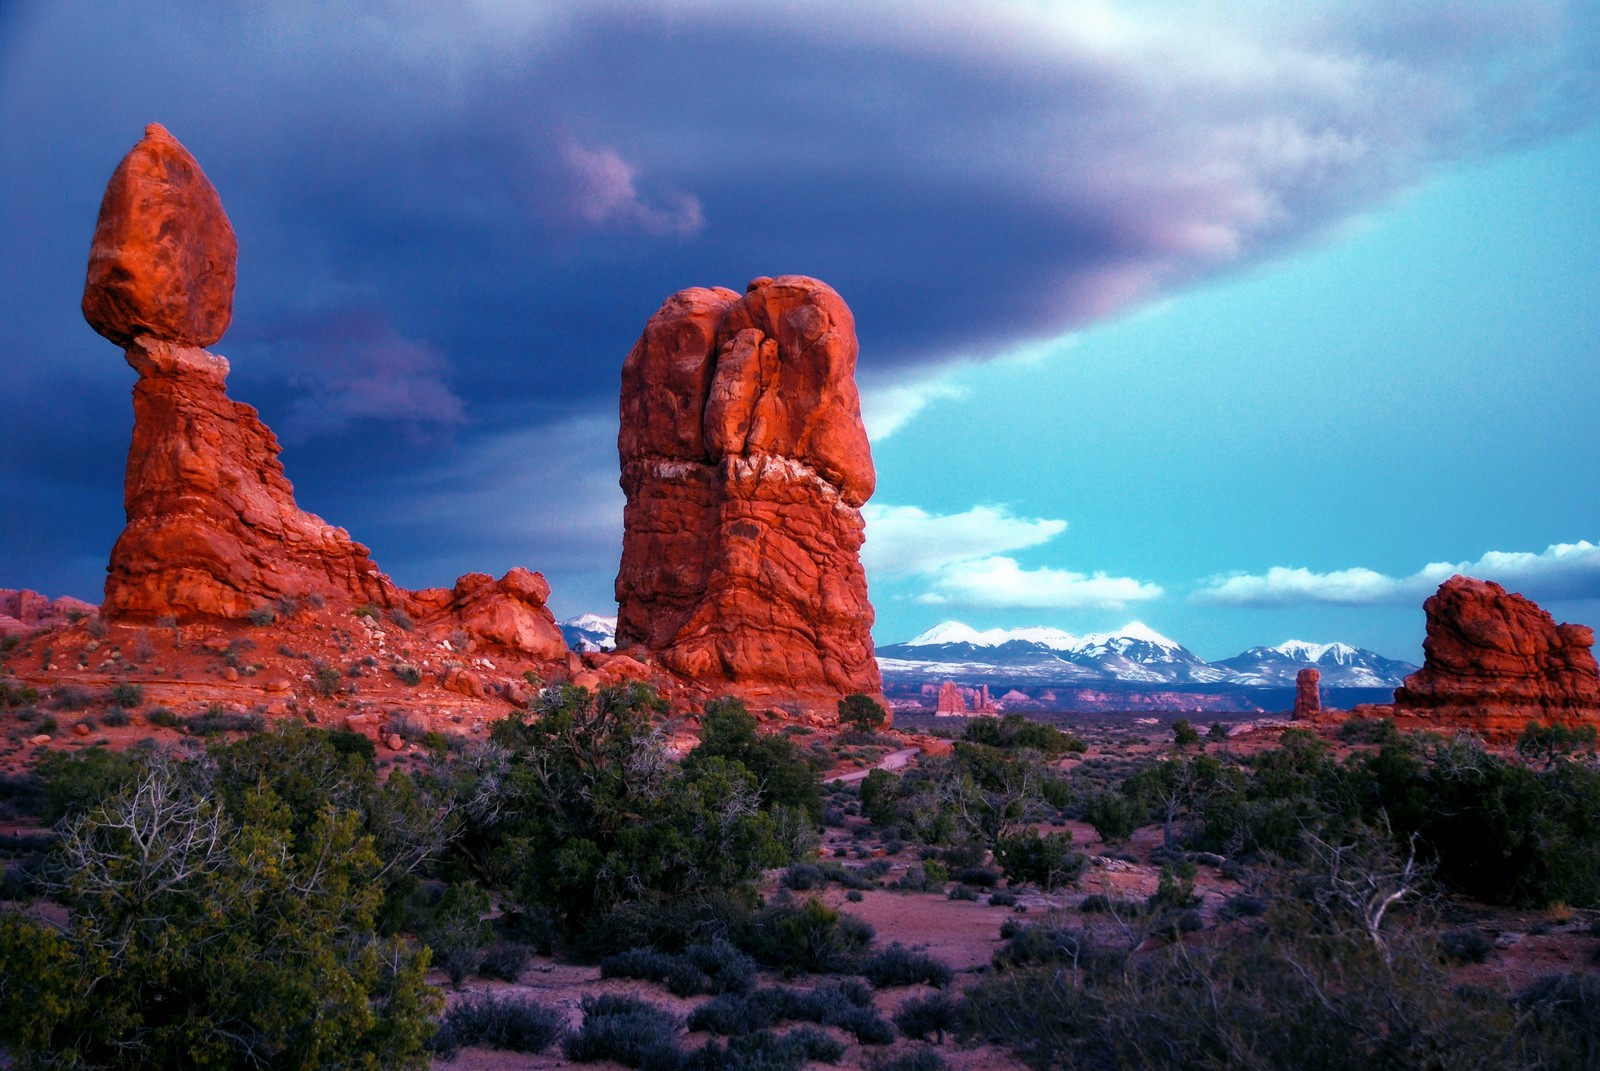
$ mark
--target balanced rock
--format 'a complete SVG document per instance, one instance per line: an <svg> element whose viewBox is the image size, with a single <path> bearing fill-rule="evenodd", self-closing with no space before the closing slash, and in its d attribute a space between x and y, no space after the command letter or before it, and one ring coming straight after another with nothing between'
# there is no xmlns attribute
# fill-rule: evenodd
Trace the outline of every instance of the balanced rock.
<svg viewBox="0 0 1600 1071"><path fill-rule="evenodd" d="M1527 720L1568 724L1591 723L1600 718L1600 670L1592 653L1594 630L1581 624L1556 624L1550 614L1519 594L1508 593L1496 583L1455 575L1425 602L1426 628L1424 667L1407 677L1395 695L1396 713L1404 715L1458 717L1472 720L1492 732L1518 732Z"/></svg>
<svg viewBox="0 0 1600 1071"><path fill-rule="evenodd" d="M121 160L106 189L92 242L82 310L92 328L123 347L142 336L186 346L206 346L219 341L231 320L238 244L217 193L192 155L159 124L150 124L140 142Z"/></svg>
<svg viewBox="0 0 1600 1071"><path fill-rule="evenodd" d="M1310 718L1321 712L1320 682L1320 670L1308 666L1299 670L1296 676L1296 693L1292 715L1295 719Z"/></svg>
<svg viewBox="0 0 1600 1071"><path fill-rule="evenodd" d="M623 553L617 582L617 651L649 652L660 667L700 684L734 691L750 698L822 703L856 691L876 695L882 691L869 630L874 617L859 556L864 530L860 509L874 489L875 476L854 379L857 347L852 314L837 292L803 275L756 279L742 296L728 289L686 289L665 301L624 363L618 440L625 500Z"/></svg>
<svg viewBox="0 0 1600 1071"><path fill-rule="evenodd" d="M410 592L394 584L349 533L298 507L281 463L279 442L253 408L227 397L228 361L199 347L219 339L231 315L235 244L219 199L192 157L162 128L154 124L113 175L101 211L88 271L83 310L92 327L125 347L126 360L140 375L133 392L134 428L124 485L127 525L113 548L102 611L109 619L242 619L283 600L311 600L337 611L364 605L396 611L411 620L544 660L564 660L569 655L546 601L550 589L540 574L515 568L500 580L468 573L453 588Z"/></svg>

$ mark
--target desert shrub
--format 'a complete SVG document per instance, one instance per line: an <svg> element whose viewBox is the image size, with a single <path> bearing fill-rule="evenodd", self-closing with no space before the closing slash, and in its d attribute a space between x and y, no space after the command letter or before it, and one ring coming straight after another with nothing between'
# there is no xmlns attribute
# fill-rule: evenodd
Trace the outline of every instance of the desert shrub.
<svg viewBox="0 0 1600 1071"><path fill-rule="evenodd" d="M871 733L884 725L888 717L888 712L872 698L856 692L838 701L838 714L840 727L851 732L866 734Z"/></svg>
<svg viewBox="0 0 1600 1071"><path fill-rule="evenodd" d="M979 898L979 891L967 885L958 884L952 886L947 894L947 898L953 901L961 901L976 902Z"/></svg>
<svg viewBox="0 0 1600 1071"><path fill-rule="evenodd" d="M667 952L682 952L693 944L724 940L748 951L743 935L756 930L752 900L744 890L714 890L687 896L620 901L564 933L567 952L582 961L597 962L606 956L636 948L652 948ZM551 911L542 907L533 912L550 919L551 930L559 929Z"/></svg>
<svg viewBox="0 0 1600 1071"><path fill-rule="evenodd" d="M1464 926L1444 931L1439 936L1439 951L1447 958L1461 962L1474 963L1481 963L1485 961L1493 949L1493 944L1477 926Z"/></svg>
<svg viewBox="0 0 1600 1071"><path fill-rule="evenodd" d="M563 1050L569 1059L581 1063L608 1060L643 1071L673 1071L683 1065L685 1057L677 1043L678 1022L670 1013L635 997L610 995L584 996L581 1003L584 1018L580 1030L564 1039Z"/></svg>
<svg viewBox="0 0 1600 1071"><path fill-rule="evenodd" d="M18 707L30 706L38 701L39 695L37 688L30 685L19 685L13 682L0 680L0 708L11 709Z"/></svg>
<svg viewBox="0 0 1600 1071"><path fill-rule="evenodd" d="M101 717L101 721L105 726L117 728L124 727L131 723L132 717L127 710L117 707L109 707Z"/></svg>
<svg viewBox="0 0 1600 1071"><path fill-rule="evenodd" d="M857 869L830 862L825 862L819 865L820 873L828 880L850 890L864 890L876 888L877 884L873 879L874 869L870 864ZM882 871L876 871L880 876Z"/></svg>
<svg viewBox="0 0 1600 1071"><path fill-rule="evenodd" d="M1224 919L1230 921L1243 917L1254 917L1264 915L1269 905L1262 897L1248 893L1240 893L1229 896L1219 911L1219 915Z"/></svg>
<svg viewBox="0 0 1600 1071"><path fill-rule="evenodd" d="M860 964L860 971L875 988L919 984L926 984L940 988L950 983L954 975L949 967L926 953L908 949L895 941L886 948L867 958Z"/></svg>
<svg viewBox="0 0 1600 1071"><path fill-rule="evenodd" d="M813 898L802 903L776 901L751 917L738 933L737 944L764 966L782 971L787 977L802 972L826 972L841 970L870 945L874 935L870 925L852 916L842 915Z"/></svg>
<svg viewBox="0 0 1600 1071"><path fill-rule="evenodd" d="M136 752L122 752L93 747L75 753L51 752L36 765L36 772L43 789L43 806L39 814L48 823L78 818L98 805L116 798L135 785L147 767L144 757Z"/></svg>
<svg viewBox="0 0 1600 1071"><path fill-rule="evenodd" d="M403 944L380 940L373 931L380 863L355 814L328 809L304 816L303 832L291 829L293 816L258 786L241 808L231 808L206 763L146 760L135 780L67 820L56 850L56 867L66 878L56 897L72 913L73 927L64 933L12 910L0 914L0 1033L18 1067L373 1066L420 1069L438 997L422 980L428 960ZM308 999L316 1003L316 1015L305 1014Z"/></svg>
<svg viewBox="0 0 1600 1071"><path fill-rule="evenodd" d="M1000 871L982 867L967 867L960 871L958 879L962 884L985 888L992 888L997 885L1001 877Z"/></svg>
<svg viewBox="0 0 1600 1071"><path fill-rule="evenodd" d="M1125 841L1149 817L1148 810L1139 801L1119 793L1097 792L1089 797L1085 804L1084 820L1094 827L1101 840L1108 843L1119 843Z"/></svg>
<svg viewBox="0 0 1600 1071"><path fill-rule="evenodd" d="M784 887L797 891L808 891L827 885L827 879L820 867L810 864L793 864L785 871L781 880Z"/></svg>
<svg viewBox="0 0 1600 1071"><path fill-rule="evenodd" d="M1174 744L1180 748L1186 748L1197 744L1200 740L1200 734L1188 719L1180 719L1173 724L1172 729Z"/></svg>
<svg viewBox="0 0 1600 1071"><path fill-rule="evenodd" d="M699 763L715 758L739 763L754 776L760 787L760 805L768 811L786 807L804 813L809 821L816 822L822 817L821 787L815 770L792 740L783 735L760 735L758 721L738 699L719 699L706 703L701 723L700 743L684 762L692 774Z"/></svg>
<svg viewBox="0 0 1600 1071"><path fill-rule="evenodd" d="M486 992L469 996L449 1008L429 1044L430 1049L448 1061L464 1047L482 1046L504 1051L531 1053L541 1052L566 1036L565 1017L558 1011L544 1007L531 998L520 994Z"/></svg>
<svg viewBox="0 0 1600 1071"><path fill-rule="evenodd" d="M398 627L405 631L412 631L415 626L413 620L402 609L396 608L392 608L386 613L390 620Z"/></svg>
<svg viewBox="0 0 1600 1071"><path fill-rule="evenodd" d="M47 734L53 734L59 729L59 723L57 719L54 715L46 715L39 723L37 727L39 732Z"/></svg>
<svg viewBox="0 0 1600 1071"><path fill-rule="evenodd" d="M976 718L968 722L962 736L964 741L1002 749L1031 749L1050 756L1073 752L1080 753L1087 750L1087 744L1075 736L1040 722L1033 721L1020 714L1008 714L998 718Z"/></svg>
<svg viewBox="0 0 1600 1071"><path fill-rule="evenodd" d="M1018 904L1018 896L1016 892L1008 889L1002 890L996 890L990 893L988 902L991 906L1014 907Z"/></svg>
<svg viewBox="0 0 1600 1071"><path fill-rule="evenodd" d="M419 667L409 664L397 663L392 667L392 671L401 682L410 686L416 686L422 684L423 674Z"/></svg>
<svg viewBox="0 0 1600 1071"><path fill-rule="evenodd" d="M1547 1066L1573 1070L1600 1066L1600 979L1588 974L1566 973L1542 976L1517 996L1515 1004L1526 1016L1519 1026L1519 1034L1526 1039L1528 1048L1545 1056Z"/></svg>
<svg viewBox="0 0 1600 1071"><path fill-rule="evenodd" d="M1087 865L1087 857L1071 848L1072 838L1069 832L1053 833L1042 836L1034 829L1012 836L1002 836L996 841L995 855L1010 884L1033 883L1047 890L1076 883Z"/></svg>
<svg viewBox="0 0 1600 1071"><path fill-rule="evenodd" d="M805 1025L780 1035L765 1030L731 1039L724 1045L713 1040L687 1058L685 1066L690 1071L797 1071L808 1062L835 1063L842 1057L845 1047L821 1031Z"/></svg>
<svg viewBox="0 0 1600 1071"><path fill-rule="evenodd" d="M750 959L726 941L716 940L689 946L682 954L667 954L654 949L639 948L605 957L600 964L601 978L624 977L663 983L677 996L690 996L705 993L745 993L754 985L755 965Z"/></svg>
<svg viewBox="0 0 1600 1071"><path fill-rule="evenodd" d="M1368 718L1359 716L1349 718L1340 725L1338 732L1339 740L1350 743L1381 745L1390 743L1398 739L1399 733L1392 718Z"/></svg>
<svg viewBox="0 0 1600 1071"><path fill-rule="evenodd" d="M854 903L858 903L864 901L864 895L862 891L857 889L851 889L846 894L846 901Z"/></svg>
<svg viewBox="0 0 1600 1071"><path fill-rule="evenodd" d="M254 712L229 712L218 705L214 705L204 713L185 719L181 723L185 730L191 734L205 736L228 732L243 732L254 733L263 731L267 724L265 716Z"/></svg>
<svg viewBox="0 0 1600 1071"><path fill-rule="evenodd" d="M528 967L533 952L528 945L513 941L495 941L484 954L478 968L480 975L514 983Z"/></svg>
<svg viewBox="0 0 1600 1071"><path fill-rule="evenodd" d="M254 609L248 613L247 618L250 623L258 627L264 627L274 623L277 616L273 609L269 606L262 606Z"/></svg>
<svg viewBox="0 0 1600 1071"><path fill-rule="evenodd" d="M311 683L311 687L316 694L323 697L331 697L337 693L342 683L342 674L336 666L320 662L315 668Z"/></svg>
<svg viewBox="0 0 1600 1071"><path fill-rule="evenodd" d="M959 1002L943 992L924 997L915 997L903 1003L894 1015L894 1023L905 1037L924 1040L931 1034L935 1035L936 1043L943 1044L945 1032L953 1029L957 1021Z"/></svg>
<svg viewBox="0 0 1600 1071"><path fill-rule="evenodd" d="M94 696L88 690L72 685L63 685L52 694L49 705L52 709L60 711L79 711L89 706L94 700Z"/></svg>
<svg viewBox="0 0 1600 1071"><path fill-rule="evenodd" d="M143 702L143 689L139 684L127 682L118 682L108 689L106 700L110 706L126 709L133 709L139 707Z"/></svg>
<svg viewBox="0 0 1600 1071"><path fill-rule="evenodd" d="M450 885L440 899L419 935L420 940L431 949L434 964L445 971L453 986L459 987L466 976L478 970L492 938L492 927L482 918L489 908L488 895L474 882L457 882Z"/></svg>
<svg viewBox="0 0 1600 1071"><path fill-rule="evenodd" d="M179 723L179 719L174 712L166 708L156 708L147 714L147 720L153 725L166 728L175 728Z"/></svg>
<svg viewBox="0 0 1600 1071"><path fill-rule="evenodd" d="M718 756L682 766L669 761L663 736L647 720L662 704L650 688L635 684L590 691L568 685L545 690L531 715L517 711L494 725L491 741L503 759L488 787L499 798L517 803L472 832L520 904L548 906L566 930L576 931L623 900L696 896L715 891L748 888L763 869L786 862L790 853L779 816L758 806L760 786L744 766Z"/></svg>
<svg viewBox="0 0 1600 1071"><path fill-rule="evenodd" d="M1147 905L1151 910L1160 910L1169 908L1182 909L1197 905L1199 901L1194 892L1194 882L1197 872L1196 864L1184 862L1171 865L1164 865L1160 871L1157 890L1148 898Z"/></svg>
<svg viewBox="0 0 1600 1071"><path fill-rule="evenodd" d="M862 1044L885 1044L894 1039L893 1027L874 1010L870 992L856 981L806 989L768 987L754 990L746 994L720 996L695 1009L690 1015L688 1025L691 1030L703 1030L723 1036L739 1036L770 1028L782 1022L801 1021L836 1027L852 1032Z"/></svg>

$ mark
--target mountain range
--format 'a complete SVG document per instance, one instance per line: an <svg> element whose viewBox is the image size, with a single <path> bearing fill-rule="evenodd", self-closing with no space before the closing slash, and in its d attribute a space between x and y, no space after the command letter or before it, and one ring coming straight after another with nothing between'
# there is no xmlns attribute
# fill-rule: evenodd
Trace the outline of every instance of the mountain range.
<svg viewBox="0 0 1600 1071"><path fill-rule="evenodd" d="M1393 689L1418 667L1343 643L1310 643L1291 639L1275 646L1258 646L1218 662L1208 662L1177 642L1136 621L1114 632L1077 635L1046 627L977 630L955 621L940 624L909 640L876 648L879 666L886 678L945 676L981 683L994 682L1079 686L1114 684L1150 686L1218 686L1238 688L1292 688L1298 670L1312 666L1320 671L1324 688Z"/></svg>

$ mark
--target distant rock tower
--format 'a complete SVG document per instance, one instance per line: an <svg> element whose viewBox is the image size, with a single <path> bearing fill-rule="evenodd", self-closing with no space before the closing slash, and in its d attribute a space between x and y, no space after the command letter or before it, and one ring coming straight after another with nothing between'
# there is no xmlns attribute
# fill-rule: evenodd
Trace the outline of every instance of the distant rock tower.
<svg viewBox="0 0 1600 1071"><path fill-rule="evenodd" d="M875 475L854 378L857 349L853 317L840 295L814 278L786 276L753 280L743 296L726 289L687 289L667 299L623 364L618 443L625 499L623 552L616 584L618 652L652 655L658 665L695 683L757 700L792 701L823 711L847 693L882 694L870 631L874 616L859 555L865 532L860 509L875 488Z"/></svg>
<svg viewBox="0 0 1600 1071"><path fill-rule="evenodd" d="M1320 681L1320 670L1308 667L1299 670L1296 677L1296 694L1293 710L1293 718L1298 719L1310 718L1321 712Z"/></svg>
<svg viewBox="0 0 1600 1071"><path fill-rule="evenodd" d="M962 690L958 685L951 681L947 681L941 687L938 695L935 713L939 715L966 715L969 711Z"/></svg>

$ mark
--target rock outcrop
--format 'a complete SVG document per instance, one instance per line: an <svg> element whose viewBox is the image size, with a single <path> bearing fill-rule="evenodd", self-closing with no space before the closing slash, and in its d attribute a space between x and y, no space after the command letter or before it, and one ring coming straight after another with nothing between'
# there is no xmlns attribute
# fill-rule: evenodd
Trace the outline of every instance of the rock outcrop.
<svg viewBox="0 0 1600 1071"><path fill-rule="evenodd" d="M1308 719L1313 718L1322 711L1320 691L1320 670L1309 667L1300 669L1296 676L1296 694L1292 714L1295 719Z"/></svg>
<svg viewBox="0 0 1600 1071"><path fill-rule="evenodd" d="M477 573L459 579L454 590L406 591L393 584L349 533L298 507L279 458L280 444L253 408L227 397L228 361L199 347L219 340L231 316L236 245L219 197L191 155L159 125L152 125L114 173L97 224L83 303L84 315L97 332L125 346L126 359L141 377L133 390L134 429L125 480L127 523L110 556L103 612L108 619L240 619L300 600L318 601L335 608L363 605L391 610L541 659L567 657L559 628L544 602L550 590L540 575L516 568L499 582Z"/></svg>
<svg viewBox="0 0 1600 1071"><path fill-rule="evenodd" d="M754 279L743 296L726 289L689 289L672 296L651 319L623 366L619 446L626 503L622 560L616 584L618 651L649 652L658 665L686 679L753 698L828 704L849 692L882 693L870 633L873 615L859 558L864 530L860 509L874 489L875 476L854 380L857 347L852 314L836 292L813 278L785 276Z"/></svg>
<svg viewBox="0 0 1600 1071"><path fill-rule="evenodd" d="M1496 583L1455 575L1425 602L1426 630L1424 665L1395 692L1396 715L1461 719L1496 734L1519 732L1528 720L1575 725L1600 720L1600 670L1591 651L1595 633L1586 625L1556 624L1550 614L1519 594L1508 593Z"/></svg>
<svg viewBox="0 0 1600 1071"><path fill-rule="evenodd" d="M27 589L0 589L0 636L18 634L56 626L77 618L93 615L99 609L93 604L66 595L53 600L37 592Z"/></svg>

